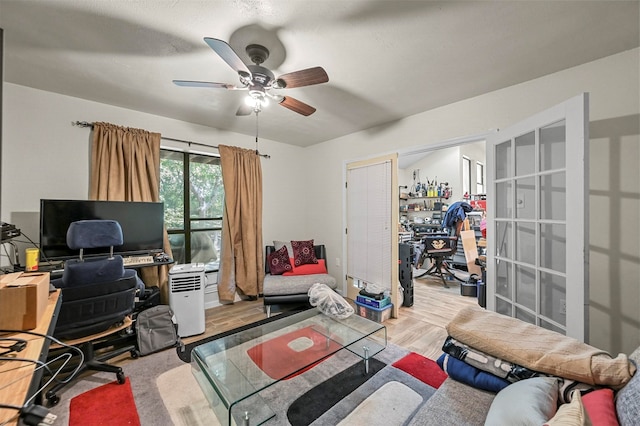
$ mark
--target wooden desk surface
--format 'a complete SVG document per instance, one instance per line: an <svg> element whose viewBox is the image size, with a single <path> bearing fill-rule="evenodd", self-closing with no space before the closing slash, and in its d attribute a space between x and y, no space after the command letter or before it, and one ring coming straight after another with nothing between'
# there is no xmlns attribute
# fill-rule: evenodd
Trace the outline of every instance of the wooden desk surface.
<svg viewBox="0 0 640 426"><path fill-rule="evenodd" d="M36 365L30 362L14 361L0 361L0 403L21 406L26 402ZM45 338L25 333L2 334L2 337L14 337L28 341L26 348L16 354L16 358L35 360L40 359L45 342ZM44 314L37 328L28 331L47 335L50 327L60 295L60 289L49 294L48 303ZM0 408L0 424L18 425L17 412L13 410Z"/></svg>

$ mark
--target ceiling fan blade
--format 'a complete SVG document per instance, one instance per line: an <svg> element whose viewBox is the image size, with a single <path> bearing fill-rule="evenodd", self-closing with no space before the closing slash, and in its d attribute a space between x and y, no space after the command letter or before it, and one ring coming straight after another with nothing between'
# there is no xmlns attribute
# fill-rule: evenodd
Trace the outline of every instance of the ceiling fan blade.
<svg viewBox="0 0 640 426"><path fill-rule="evenodd" d="M293 88L325 83L329 81L328 75L322 67L316 67L288 73L278 77L278 83L281 88Z"/></svg>
<svg viewBox="0 0 640 426"><path fill-rule="evenodd" d="M245 116L249 115L254 112L253 111L253 107L244 103L242 103L239 107L236 113L236 116Z"/></svg>
<svg viewBox="0 0 640 426"><path fill-rule="evenodd" d="M251 72L232 48L229 44L224 41L218 39L206 37L205 36L204 41L233 69L239 73L245 73L250 76Z"/></svg>
<svg viewBox="0 0 640 426"><path fill-rule="evenodd" d="M186 87L214 88L220 88L230 90L237 90L240 89L231 84L224 83L208 82L197 81L179 80L173 80L173 83L179 86Z"/></svg>
<svg viewBox="0 0 640 426"><path fill-rule="evenodd" d="M316 110L315 108L296 99L291 97L283 97L279 104L293 111L306 116L313 114Z"/></svg>

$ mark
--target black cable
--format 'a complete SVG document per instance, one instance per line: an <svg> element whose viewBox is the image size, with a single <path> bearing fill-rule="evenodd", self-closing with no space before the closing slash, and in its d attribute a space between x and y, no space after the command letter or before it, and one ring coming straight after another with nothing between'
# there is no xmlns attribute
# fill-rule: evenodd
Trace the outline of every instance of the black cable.
<svg viewBox="0 0 640 426"><path fill-rule="evenodd" d="M23 339L16 338L12 338L0 337L0 342L5 341L11 341L15 343L7 346L0 344L0 349L5 349L5 351L0 353L0 357L1 356L14 352L20 352L27 346L27 341Z"/></svg>

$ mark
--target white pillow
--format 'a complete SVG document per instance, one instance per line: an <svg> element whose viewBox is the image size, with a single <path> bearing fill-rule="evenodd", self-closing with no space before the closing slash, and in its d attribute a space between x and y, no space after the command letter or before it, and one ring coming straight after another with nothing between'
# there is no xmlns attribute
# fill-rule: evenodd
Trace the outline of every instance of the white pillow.
<svg viewBox="0 0 640 426"><path fill-rule="evenodd" d="M524 426L539 426L544 424L556 414L559 386L557 378L547 377L536 377L515 382L498 392L491 405L484 426L502 426L506 425L515 426L519 425Z"/></svg>

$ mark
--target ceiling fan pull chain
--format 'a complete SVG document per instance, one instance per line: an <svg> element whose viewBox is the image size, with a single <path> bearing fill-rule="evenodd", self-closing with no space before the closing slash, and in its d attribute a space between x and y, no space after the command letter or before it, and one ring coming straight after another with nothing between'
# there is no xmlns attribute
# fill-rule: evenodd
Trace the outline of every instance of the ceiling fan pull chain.
<svg viewBox="0 0 640 426"><path fill-rule="evenodd" d="M256 118L256 136L255 140L256 144L256 154L259 155L258 144L258 138L259 122L258 124L259 116L257 109L255 112Z"/></svg>

